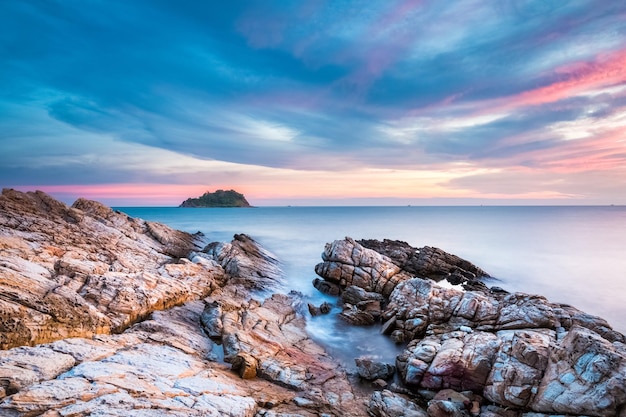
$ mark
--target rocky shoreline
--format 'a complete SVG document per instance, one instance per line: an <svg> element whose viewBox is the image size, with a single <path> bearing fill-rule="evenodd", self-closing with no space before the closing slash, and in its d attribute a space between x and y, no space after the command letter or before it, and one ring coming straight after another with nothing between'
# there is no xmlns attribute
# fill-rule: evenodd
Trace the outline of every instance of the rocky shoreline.
<svg viewBox="0 0 626 417"><path fill-rule="evenodd" d="M305 332L307 314L329 312L329 307L308 306L299 294L283 292L285 280L278 260L247 235L236 235L231 242L205 243L203 236L177 231L160 224L131 218L93 201L78 199L71 208L43 193L2 190L0 206L0 416L265 416L269 417L326 416L518 416L563 415L626 416L626 348L624 336L614 331L605 321L565 305L551 303L542 297L487 288L482 278L489 274L471 263L436 248L413 248L403 242L338 240L326 246L314 285L321 291L334 295L343 306L340 319L384 333L405 348L393 364L382 363L371 357L356 357L359 376L349 374Z"/></svg>

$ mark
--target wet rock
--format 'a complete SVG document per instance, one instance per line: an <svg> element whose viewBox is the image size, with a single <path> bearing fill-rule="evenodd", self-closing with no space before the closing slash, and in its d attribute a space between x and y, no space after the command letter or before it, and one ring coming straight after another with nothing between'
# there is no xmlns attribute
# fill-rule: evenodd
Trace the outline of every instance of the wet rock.
<svg viewBox="0 0 626 417"><path fill-rule="evenodd" d="M313 286L319 291L325 294L335 296L339 296L342 291L340 286L336 284L330 282L316 277L313 281Z"/></svg>
<svg viewBox="0 0 626 417"><path fill-rule="evenodd" d="M362 288L355 286L348 286L341 294L341 299L343 303L351 304L356 305L363 302L368 302L372 301L381 303L385 301L385 298L381 294L374 292L370 292L366 291Z"/></svg>
<svg viewBox="0 0 626 417"><path fill-rule="evenodd" d="M377 292L387 297L398 283L410 278L410 274L404 272L387 257L373 250L365 248L350 238L327 244L322 255L323 262L315 266L315 272L326 280L343 288L351 286L357 286L369 292Z"/></svg>
<svg viewBox="0 0 626 417"><path fill-rule="evenodd" d="M229 283L233 285L241 285L248 289L267 291L277 290L282 287L283 274L280 262L273 254L265 249L249 236L244 234L236 234L231 242L215 242L208 245L201 252L218 263L229 276Z"/></svg>
<svg viewBox="0 0 626 417"><path fill-rule="evenodd" d="M369 380L375 380L380 379L385 380L390 378L395 372L395 366L387 363L378 361L369 357L363 356L355 359L358 374L361 378Z"/></svg>
<svg viewBox="0 0 626 417"><path fill-rule="evenodd" d="M429 417L467 417L470 415L465 408L465 406L454 401L444 400L433 400L428 403L427 413Z"/></svg>
<svg viewBox="0 0 626 417"><path fill-rule="evenodd" d="M330 313L332 309L332 305L327 302L323 302L320 306L316 306L310 303L307 304L308 310L312 317L313 316L317 316Z"/></svg>
<svg viewBox="0 0 626 417"><path fill-rule="evenodd" d="M205 331L209 337L217 339L221 338L223 330L222 315L222 310L221 306L218 301L206 301L204 309L202 314L200 318L201 323Z"/></svg>
<svg viewBox="0 0 626 417"><path fill-rule="evenodd" d="M468 261L437 248L426 246L422 248L415 248L402 241L384 239L383 241L375 240L362 240L356 241L361 245L388 257L403 270L417 277L428 278L438 281L445 278L454 285L470 280L490 276L485 271Z"/></svg>
<svg viewBox="0 0 626 417"><path fill-rule="evenodd" d="M352 306L346 305L338 317L344 321L350 324L358 326L368 326L376 323L376 317L372 314L370 312L359 309L357 306Z"/></svg>
<svg viewBox="0 0 626 417"><path fill-rule="evenodd" d="M427 417L427 413L416 404L400 394L394 393L388 390L383 390L374 392L371 397L369 403L369 415L377 417Z"/></svg>

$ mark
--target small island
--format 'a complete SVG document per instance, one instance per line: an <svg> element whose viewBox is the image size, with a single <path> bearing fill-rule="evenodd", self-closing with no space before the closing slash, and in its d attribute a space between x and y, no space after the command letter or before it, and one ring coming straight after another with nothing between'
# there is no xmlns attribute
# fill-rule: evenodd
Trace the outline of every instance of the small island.
<svg viewBox="0 0 626 417"><path fill-rule="evenodd" d="M192 208L205 208L228 207L252 207L245 198L244 195L233 190L218 190L212 193L208 191L198 198L189 198L182 203L179 207Z"/></svg>

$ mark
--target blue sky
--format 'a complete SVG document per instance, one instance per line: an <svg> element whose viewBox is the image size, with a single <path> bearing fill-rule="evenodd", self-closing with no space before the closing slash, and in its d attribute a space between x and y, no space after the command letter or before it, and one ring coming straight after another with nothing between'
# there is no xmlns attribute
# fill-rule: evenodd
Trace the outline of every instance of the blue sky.
<svg viewBox="0 0 626 417"><path fill-rule="evenodd" d="M114 205L177 204L184 198L219 188L235 188L257 204L611 204L626 204L626 2L614 1L483 0L479 1L354 0L246 1L42 1L10 0L0 3L0 186L43 190L68 201L82 195Z"/></svg>

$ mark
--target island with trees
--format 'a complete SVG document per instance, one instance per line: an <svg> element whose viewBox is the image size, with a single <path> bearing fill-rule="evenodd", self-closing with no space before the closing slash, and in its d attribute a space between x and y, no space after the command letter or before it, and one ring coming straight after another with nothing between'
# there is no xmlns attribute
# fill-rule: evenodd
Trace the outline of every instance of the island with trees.
<svg viewBox="0 0 626 417"><path fill-rule="evenodd" d="M208 191L198 198L189 198L182 203L179 207L192 208L204 208L227 207L252 207L245 198L243 194L239 193L234 190L221 190L221 189L212 193Z"/></svg>

